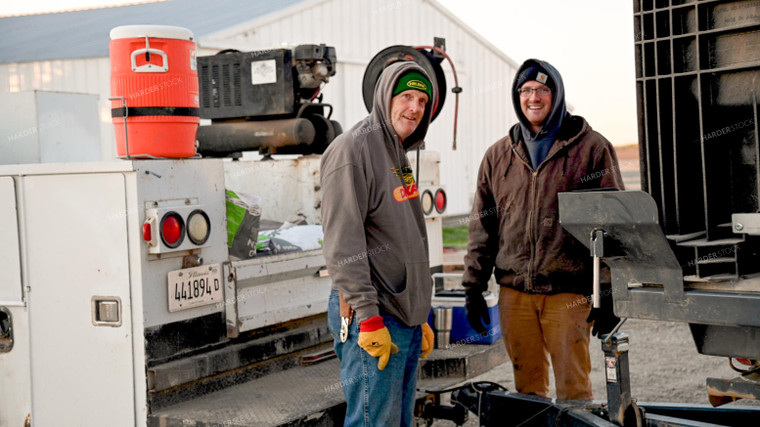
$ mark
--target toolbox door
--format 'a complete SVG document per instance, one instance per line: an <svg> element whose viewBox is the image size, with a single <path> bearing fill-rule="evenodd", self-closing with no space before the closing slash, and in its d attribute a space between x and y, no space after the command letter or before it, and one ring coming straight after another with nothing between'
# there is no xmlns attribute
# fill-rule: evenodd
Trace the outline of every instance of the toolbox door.
<svg viewBox="0 0 760 427"><path fill-rule="evenodd" d="M31 399L28 312L23 300L17 207L15 185L12 177L0 177L0 324L0 377L0 426L23 426L31 412Z"/></svg>
<svg viewBox="0 0 760 427"><path fill-rule="evenodd" d="M73 174L30 176L23 178L24 234L27 243L29 280L28 302L31 336L32 417L34 426L132 426L136 425L134 408L135 396L132 342L132 322L130 292L125 179L121 173L84 173Z"/></svg>
<svg viewBox="0 0 760 427"><path fill-rule="evenodd" d="M18 224L15 191L13 177L0 177L0 260L2 260L2 267L0 267L0 305L22 302L22 290Z"/></svg>

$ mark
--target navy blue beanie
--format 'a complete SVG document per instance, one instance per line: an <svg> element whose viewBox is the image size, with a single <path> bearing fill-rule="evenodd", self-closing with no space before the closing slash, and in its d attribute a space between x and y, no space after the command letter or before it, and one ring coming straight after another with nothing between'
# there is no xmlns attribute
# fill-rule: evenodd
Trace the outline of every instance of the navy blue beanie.
<svg viewBox="0 0 760 427"><path fill-rule="evenodd" d="M520 73L517 79L517 84L515 85L515 89L521 88L524 83L528 81L534 81L534 80L547 86L555 93L556 87L555 82L551 78L548 72L541 67L535 64L531 64Z"/></svg>

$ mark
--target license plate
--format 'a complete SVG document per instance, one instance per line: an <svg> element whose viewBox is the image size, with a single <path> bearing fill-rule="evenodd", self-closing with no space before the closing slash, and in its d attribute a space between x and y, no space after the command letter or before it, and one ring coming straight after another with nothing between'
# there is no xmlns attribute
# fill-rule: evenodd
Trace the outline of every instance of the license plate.
<svg viewBox="0 0 760 427"><path fill-rule="evenodd" d="M168 304L170 313L223 301L223 285L220 264L213 264L173 271L168 273Z"/></svg>

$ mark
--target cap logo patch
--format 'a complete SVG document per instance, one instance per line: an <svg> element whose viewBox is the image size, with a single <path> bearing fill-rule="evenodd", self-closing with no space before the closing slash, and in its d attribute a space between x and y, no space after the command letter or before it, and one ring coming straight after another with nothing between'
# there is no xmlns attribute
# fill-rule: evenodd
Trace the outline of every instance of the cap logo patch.
<svg viewBox="0 0 760 427"><path fill-rule="evenodd" d="M414 79L407 81L407 87L424 91L427 91L427 85L423 82L419 80Z"/></svg>
<svg viewBox="0 0 760 427"><path fill-rule="evenodd" d="M537 74L536 81L540 83L545 84L547 80L548 77L547 74L541 73L543 72L538 72Z"/></svg>

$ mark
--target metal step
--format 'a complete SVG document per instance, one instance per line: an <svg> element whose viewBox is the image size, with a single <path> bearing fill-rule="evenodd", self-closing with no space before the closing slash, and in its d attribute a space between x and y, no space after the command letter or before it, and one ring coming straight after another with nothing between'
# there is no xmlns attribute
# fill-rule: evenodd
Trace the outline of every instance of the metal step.
<svg viewBox="0 0 760 427"><path fill-rule="evenodd" d="M687 273L695 273L701 279L718 280L716 281L737 279L743 274L751 273L757 270L755 263L747 257L752 254L739 254L748 243L744 236L739 237L730 237L714 240L708 240L704 237L687 240L683 239L673 239L679 247L686 248L693 251L692 258L683 266L696 267L696 271L690 269Z"/></svg>
<svg viewBox="0 0 760 427"><path fill-rule="evenodd" d="M706 231L699 231L694 233L684 234L666 235L666 238L675 242L678 243L691 240L698 238L702 238L706 236Z"/></svg>
<svg viewBox="0 0 760 427"><path fill-rule="evenodd" d="M439 380L443 380L444 388L457 382L478 376L501 364L508 362L503 340L500 338L493 343L486 345L459 344L455 343L448 349L437 349L432 352L427 359L422 360L419 369L420 384L433 387ZM422 389L421 385L417 387Z"/></svg>
<svg viewBox="0 0 760 427"><path fill-rule="evenodd" d="M224 347L173 361L148 367L148 383L150 407L154 411L233 385L297 366L301 362L301 358L325 347L331 348L332 339L328 331L326 315L295 321L290 326L279 331L272 331L267 335L246 340L241 337Z"/></svg>
<svg viewBox="0 0 760 427"><path fill-rule="evenodd" d="M199 427L226 426L267 427L296 425L310 421L316 424L338 417L342 419L345 410L339 374L339 363L336 358L318 364L297 367L273 374L166 408L149 417L149 427L185 427L189 425Z"/></svg>
<svg viewBox="0 0 760 427"><path fill-rule="evenodd" d="M316 364L296 367L269 375L165 408L152 414L149 418L149 427L185 427L189 425L197 427L227 426L246 427L268 427L314 425L342 425L345 409L345 404L339 374L339 362L336 357ZM438 390L455 385L488 371L507 361L503 341L499 339L491 345L462 345L446 349L435 349L428 358L421 361L418 390ZM418 393L418 398L424 398L425 393Z"/></svg>
<svg viewBox="0 0 760 427"><path fill-rule="evenodd" d="M692 247L703 247L720 246L724 246L738 244L745 240L741 238L728 238L716 240L708 240L705 238L699 238L701 239L696 239L677 243L679 246Z"/></svg>
<svg viewBox="0 0 760 427"><path fill-rule="evenodd" d="M733 263L732 264L736 262L736 258L724 257L722 258L715 258L703 260L699 260L698 259L697 264L703 265L710 264Z"/></svg>
<svg viewBox="0 0 760 427"><path fill-rule="evenodd" d="M689 282L722 282L736 280L738 275L734 274L727 274L717 274L706 276L702 276L692 275L684 276L684 281Z"/></svg>

